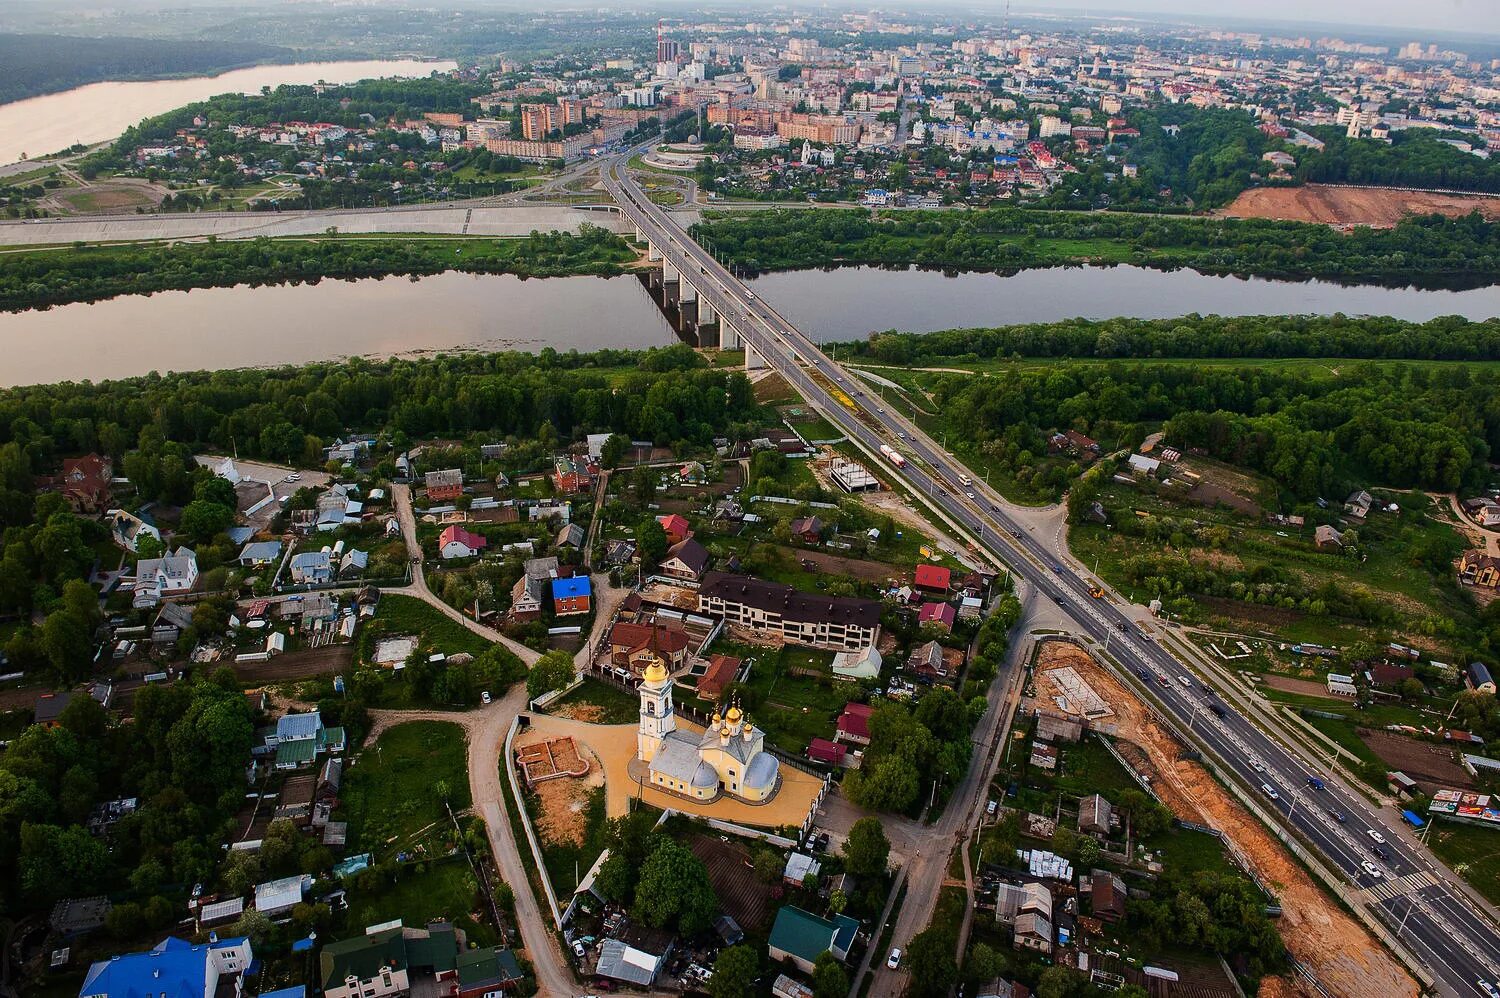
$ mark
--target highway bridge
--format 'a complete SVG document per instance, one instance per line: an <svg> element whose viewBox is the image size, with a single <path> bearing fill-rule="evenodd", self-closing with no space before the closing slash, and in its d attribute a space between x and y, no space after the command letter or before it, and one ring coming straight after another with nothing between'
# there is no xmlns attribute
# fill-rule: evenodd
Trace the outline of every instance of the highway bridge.
<svg viewBox="0 0 1500 998"><path fill-rule="evenodd" d="M745 349L747 368L770 366L876 461L884 444L909 457L900 468L886 462L884 469L994 555L1003 558L1023 581L1071 615L1078 634L1090 638L1122 681L1136 689L1166 723L1198 748L1247 804L1409 965L1425 986L1445 994L1488 995L1484 987L1500 978L1500 944L1492 921L1427 851L1392 828L1400 818L1393 810L1378 808L1335 776L1329 760L1311 761L1252 722L1234 696L1224 699L1133 622L1116 604L1090 595L1095 583L1085 572L1067 567L1006 511L1005 499L981 483L958 487L959 466L916 425L865 394L855 379L824 355L812 341L745 286L650 200L619 159L603 165L603 184L669 281L678 282L682 301L695 302L700 323L718 322L723 347Z"/></svg>

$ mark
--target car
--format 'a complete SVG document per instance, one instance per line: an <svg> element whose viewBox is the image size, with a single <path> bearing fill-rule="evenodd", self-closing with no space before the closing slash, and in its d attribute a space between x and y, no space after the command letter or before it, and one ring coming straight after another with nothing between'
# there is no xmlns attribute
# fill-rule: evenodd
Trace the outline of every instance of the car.
<svg viewBox="0 0 1500 998"><path fill-rule="evenodd" d="M902 952L900 948L893 948L886 962L888 968L893 970L898 968L900 964L902 956Z"/></svg>
<svg viewBox="0 0 1500 998"><path fill-rule="evenodd" d="M1482 992L1489 998L1500 998L1500 992L1493 983L1479 978L1476 983Z"/></svg>
<svg viewBox="0 0 1500 998"><path fill-rule="evenodd" d="M976 496L974 492L970 491L966 491L965 496L970 500L975 500Z"/></svg>
<svg viewBox="0 0 1500 998"><path fill-rule="evenodd" d="M1339 823L1342 824L1347 822L1347 817L1343 812L1336 810L1330 810L1329 814L1332 818Z"/></svg>
<svg viewBox="0 0 1500 998"><path fill-rule="evenodd" d="M587 953L587 949L581 942L575 941L572 945L572 950L576 958L580 960L584 959Z"/></svg>
<svg viewBox="0 0 1500 998"><path fill-rule="evenodd" d="M299 473L293 473L287 476L287 481L292 482L299 482L302 477Z"/></svg>
<svg viewBox="0 0 1500 998"><path fill-rule="evenodd" d="M1306 784L1314 790L1325 790L1325 784L1322 779L1316 776L1310 775L1306 777Z"/></svg>
<svg viewBox="0 0 1500 998"><path fill-rule="evenodd" d="M195 883L191 892L191 896L193 899L197 899L201 897L203 893L203 883Z"/></svg>
<svg viewBox="0 0 1500 998"><path fill-rule="evenodd" d="M1257 758L1252 757L1250 761L1251 767L1256 773L1263 773L1266 771L1263 763Z"/></svg>
<svg viewBox="0 0 1500 998"><path fill-rule="evenodd" d="M1380 846L1375 846L1372 850L1377 857L1383 861L1389 863L1391 856L1388 850Z"/></svg>
<svg viewBox="0 0 1500 998"><path fill-rule="evenodd" d="M883 408L877 407L877 411L878 413L883 415L885 414L885 410Z"/></svg>
<svg viewBox="0 0 1500 998"><path fill-rule="evenodd" d="M745 297L749 300L755 300L755 294L746 288Z"/></svg>
<svg viewBox="0 0 1500 998"><path fill-rule="evenodd" d="M492 703L493 699L491 693L487 690L481 692L481 699L483 704L488 705Z"/></svg>
<svg viewBox="0 0 1500 998"><path fill-rule="evenodd" d="M1373 841L1379 844L1384 844L1386 841L1385 837L1379 832L1373 829L1368 829L1367 834Z"/></svg>
<svg viewBox="0 0 1500 998"><path fill-rule="evenodd" d="M1192 688L1192 682L1190 677L1183 675L1179 677L1179 682L1186 688Z"/></svg>
<svg viewBox="0 0 1500 998"><path fill-rule="evenodd" d="M904 431L898 431L898 438L902 439L906 439L907 437Z"/></svg>
<svg viewBox="0 0 1500 998"><path fill-rule="evenodd" d="M1361 866L1362 871L1373 879L1382 879L1383 875L1382 871L1372 863L1368 861L1362 861Z"/></svg>
<svg viewBox="0 0 1500 998"><path fill-rule="evenodd" d="M1260 787L1262 793L1272 800L1279 800L1279 793L1273 787L1266 783L1262 783Z"/></svg>

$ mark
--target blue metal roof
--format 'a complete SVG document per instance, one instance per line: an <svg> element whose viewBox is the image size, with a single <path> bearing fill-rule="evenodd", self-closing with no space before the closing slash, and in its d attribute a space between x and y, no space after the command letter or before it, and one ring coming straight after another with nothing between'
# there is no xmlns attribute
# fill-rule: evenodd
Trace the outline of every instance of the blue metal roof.
<svg viewBox="0 0 1500 998"><path fill-rule="evenodd" d="M315 711L310 713L294 714L285 715L277 721L277 738L282 741L310 739L316 738L319 731L323 726L319 712Z"/></svg>
<svg viewBox="0 0 1500 998"><path fill-rule="evenodd" d="M208 955L211 949L235 946L243 942L243 937L196 945L174 937L168 937L150 951L124 954L92 964L79 993L81 997L106 996L110 998L149 998L166 994L169 998L202 998L208 976Z"/></svg>
<svg viewBox="0 0 1500 998"><path fill-rule="evenodd" d="M591 581L587 575L552 580L553 599L563 599L591 595Z"/></svg>

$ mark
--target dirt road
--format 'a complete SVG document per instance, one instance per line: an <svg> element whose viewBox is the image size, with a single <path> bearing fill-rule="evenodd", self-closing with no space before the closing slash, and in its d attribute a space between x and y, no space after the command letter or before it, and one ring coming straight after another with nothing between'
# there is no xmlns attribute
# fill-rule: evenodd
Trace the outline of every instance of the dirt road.
<svg viewBox="0 0 1500 998"><path fill-rule="evenodd" d="M1137 698L1076 645L1052 642L1042 651L1037 668L1039 687L1047 688L1044 672L1048 667L1071 666L1114 708L1119 737L1141 749L1156 772L1153 787L1178 817L1216 827L1247 859L1259 876L1279 894L1284 912L1278 927L1290 953L1312 969L1324 987L1337 996L1417 996L1417 986L1398 961L1359 923L1330 898L1260 821L1248 813L1201 764L1179 758L1184 747L1154 720Z"/></svg>

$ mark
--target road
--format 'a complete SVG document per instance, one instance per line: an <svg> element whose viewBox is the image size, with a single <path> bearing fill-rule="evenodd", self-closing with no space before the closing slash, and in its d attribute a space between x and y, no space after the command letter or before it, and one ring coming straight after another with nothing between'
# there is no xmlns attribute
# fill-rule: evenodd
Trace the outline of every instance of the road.
<svg viewBox="0 0 1500 998"><path fill-rule="evenodd" d="M1390 816L1341 783L1322 762L1309 762L1261 730L1249 719L1204 691L1184 666L1111 601L1092 599L1088 574L1062 560L1012 513L999 495L982 484L960 485L958 465L921 430L898 413L873 410L855 379L827 358L810 339L750 291L648 199L619 162L606 164L604 186L630 221L739 333L739 337L839 428L870 453L894 444L906 458L895 470L910 489L1008 563L1045 598L1066 610L1073 628L1105 649L1107 662L1129 683L1139 682L1179 729L1189 729L1282 825L1311 847L1344 881L1346 900L1371 912L1401 937L1447 993L1484 995L1477 982L1500 978L1500 951L1495 927L1461 894L1444 882L1453 875L1387 823ZM856 413L837 401L831 392L835 383L855 399ZM1305 782L1312 773L1322 773L1325 790L1310 790ZM1364 862L1373 862L1380 876L1365 874Z"/></svg>

